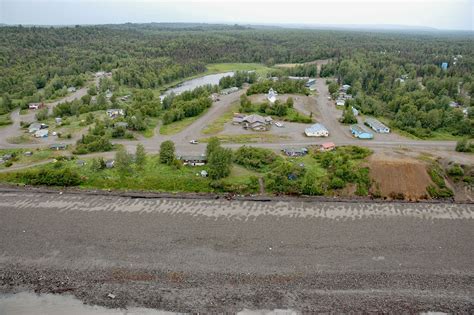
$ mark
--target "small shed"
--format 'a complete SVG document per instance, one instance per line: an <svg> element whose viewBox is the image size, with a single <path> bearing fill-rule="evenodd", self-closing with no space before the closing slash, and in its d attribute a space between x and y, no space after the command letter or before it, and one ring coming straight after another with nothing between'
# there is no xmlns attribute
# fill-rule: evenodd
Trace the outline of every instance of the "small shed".
<svg viewBox="0 0 474 315"><path fill-rule="evenodd" d="M114 167L115 163L115 160L107 160L105 163L106 168L110 168L109 169Z"/></svg>
<svg viewBox="0 0 474 315"><path fill-rule="evenodd" d="M206 164L207 162L207 157L204 155L200 155L196 156L179 156L181 157L177 158L183 162L183 165L196 166L202 166Z"/></svg>
<svg viewBox="0 0 474 315"><path fill-rule="evenodd" d="M51 144L50 147L51 150L57 150L55 151L61 150L65 150L67 147L67 145L63 143L54 143L56 144Z"/></svg>
<svg viewBox="0 0 474 315"><path fill-rule="evenodd" d="M339 106L344 106L345 104L345 100L343 99L337 99L336 101L336 105Z"/></svg>
<svg viewBox="0 0 474 315"><path fill-rule="evenodd" d="M327 143L323 143L320 148L321 151L331 151L335 149L336 147L336 145L332 142L325 142Z"/></svg>
<svg viewBox="0 0 474 315"><path fill-rule="evenodd" d="M208 176L208 172L206 170L202 170L200 173L200 176L203 177L207 177Z"/></svg>
<svg viewBox="0 0 474 315"><path fill-rule="evenodd" d="M286 148L282 150L287 156L294 157L300 157L305 155L308 153L308 149L306 148Z"/></svg>

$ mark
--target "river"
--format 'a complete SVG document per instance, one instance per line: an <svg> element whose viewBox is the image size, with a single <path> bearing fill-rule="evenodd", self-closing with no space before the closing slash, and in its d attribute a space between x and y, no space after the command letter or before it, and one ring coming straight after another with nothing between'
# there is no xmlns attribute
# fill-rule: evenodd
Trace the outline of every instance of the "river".
<svg viewBox="0 0 474 315"><path fill-rule="evenodd" d="M225 72L223 73L211 74L185 81L176 86L165 91L161 97L162 100L166 95L168 95L172 93L179 94L185 91L189 91L201 86L210 85L215 85L219 84L220 79L226 76L233 76L235 72Z"/></svg>

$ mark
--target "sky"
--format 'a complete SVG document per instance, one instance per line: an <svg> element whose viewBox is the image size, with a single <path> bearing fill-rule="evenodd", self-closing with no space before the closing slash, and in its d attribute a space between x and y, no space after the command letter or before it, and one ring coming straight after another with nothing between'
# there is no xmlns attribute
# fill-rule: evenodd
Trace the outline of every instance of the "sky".
<svg viewBox="0 0 474 315"><path fill-rule="evenodd" d="M253 24L275 24L348 26L377 25L399 25L415 27L427 27L445 30L467 30L474 31L474 0L331 0L272 0L222 0L218 1L200 0L73 0L0 0L0 23L10 24L39 25L113 24L119 23L176 22L222 23Z"/></svg>

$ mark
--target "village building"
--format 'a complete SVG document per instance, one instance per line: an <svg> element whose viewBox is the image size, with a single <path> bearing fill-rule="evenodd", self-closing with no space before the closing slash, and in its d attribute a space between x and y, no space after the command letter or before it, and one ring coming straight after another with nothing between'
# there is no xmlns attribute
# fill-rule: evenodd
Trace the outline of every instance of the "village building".
<svg viewBox="0 0 474 315"><path fill-rule="evenodd" d="M460 104L454 101L453 101L449 103L449 106L452 108L459 108L460 106Z"/></svg>
<svg viewBox="0 0 474 315"><path fill-rule="evenodd" d="M196 156L181 156L177 158L181 161L182 161L183 165L196 166L202 166L206 164L207 162L207 157L203 155L200 155Z"/></svg>
<svg viewBox="0 0 474 315"><path fill-rule="evenodd" d="M108 100L109 99L113 96L113 92L108 89L105 94L105 96Z"/></svg>
<svg viewBox="0 0 474 315"><path fill-rule="evenodd" d="M331 151L335 149L336 147L336 145L332 142L325 142L327 143L323 143L320 147L320 151L324 152L327 151Z"/></svg>
<svg viewBox="0 0 474 315"><path fill-rule="evenodd" d="M29 133L32 134L36 132L41 129L42 125L41 123L33 123L29 125L28 130Z"/></svg>
<svg viewBox="0 0 474 315"><path fill-rule="evenodd" d="M57 150L55 151L64 150L67 148L67 145L63 143L54 143L56 144L51 144L50 147L51 150Z"/></svg>
<svg viewBox="0 0 474 315"><path fill-rule="evenodd" d="M268 101L273 104L278 99L276 98L278 94L277 93L277 92L272 89L274 88L270 88L269 93L268 91L267 97Z"/></svg>
<svg viewBox="0 0 474 315"><path fill-rule="evenodd" d="M362 139L373 139L373 135L372 133L361 126L359 125L352 125L350 128L352 135L357 138Z"/></svg>
<svg viewBox="0 0 474 315"><path fill-rule="evenodd" d="M286 155L290 157L300 157L305 155L308 153L308 149L306 148L286 148L282 150L284 153Z"/></svg>
<svg viewBox="0 0 474 315"><path fill-rule="evenodd" d="M44 138L48 137L49 133L48 129L39 129L41 130L37 130L34 134L35 137L38 138Z"/></svg>
<svg viewBox="0 0 474 315"><path fill-rule="evenodd" d="M115 165L115 160L107 160L105 163L106 168L110 169L114 167Z"/></svg>
<svg viewBox="0 0 474 315"><path fill-rule="evenodd" d="M44 103L40 102L42 103L30 103L28 104L28 108L32 110L37 110L43 108L45 106Z"/></svg>
<svg viewBox="0 0 474 315"><path fill-rule="evenodd" d="M76 92L76 87L72 86L70 87L69 88L68 86L67 91L71 93L73 92Z"/></svg>
<svg viewBox="0 0 474 315"><path fill-rule="evenodd" d="M375 118L367 118L364 123L375 131L379 133L388 133L390 132L390 128L389 128Z"/></svg>
<svg viewBox="0 0 474 315"><path fill-rule="evenodd" d="M311 137L325 137L329 136L329 132L325 126L319 123L316 123L310 127L305 129L305 132L306 136Z"/></svg>
<svg viewBox="0 0 474 315"><path fill-rule="evenodd" d="M5 161L7 161L13 158L13 155L11 154L6 154L2 156L2 159Z"/></svg>
<svg viewBox="0 0 474 315"><path fill-rule="evenodd" d="M124 116L125 114L123 109L108 109L107 111L106 109L106 114L111 118L113 119L119 116Z"/></svg>
<svg viewBox="0 0 474 315"><path fill-rule="evenodd" d="M55 118L55 122L57 125L61 125L62 123L62 118L61 117L57 117Z"/></svg>
<svg viewBox="0 0 474 315"><path fill-rule="evenodd" d="M264 117L256 114L254 114L243 117L241 123L244 129L250 129L254 131L267 131L270 129L273 119L269 116Z"/></svg>
<svg viewBox="0 0 474 315"><path fill-rule="evenodd" d="M358 116L359 114L359 112L355 107L351 106L352 111L354 116Z"/></svg>
<svg viewBox="0 0 474 315"><path fill-rule="evenodd" d="M346 84L345 84L341 87L341 91L347 93L347 92L351 87L350 85Z"/></svg>
<svg viewBox="0 0 474 315"><path fill-rule="evenodd" d="M316 79L308 79L308 80L305 84L305 86L309 88L310 87L316 84Z"/></svg>
<svg viewBox="0 0 474 315"><path fill-rule="evenodd" d="M337 99L336 102L336 106L344 106L345 104L345 100L343 99Z"/></svg>
<svg viewBox="0 0 474 315"><path fill-rule="evenodd" d="M114 128L116 128L120 127L126 129L128 128L128 123L126 122L117 122L115 123L114 124Z"/></svg>
<svg viewBox="0 0 474 315"><path fill-rule="evenodd" d="M222 95L226 95L239 91L239 88L237 87L232 87L225 89L221 90L220 94Z"/></svg>

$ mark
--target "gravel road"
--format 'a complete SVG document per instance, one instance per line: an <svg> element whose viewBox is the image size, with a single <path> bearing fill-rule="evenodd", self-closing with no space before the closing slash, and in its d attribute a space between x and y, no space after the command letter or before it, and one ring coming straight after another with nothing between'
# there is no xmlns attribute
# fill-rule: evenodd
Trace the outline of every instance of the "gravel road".
<svg viewBox="0 0 474 315"><path fill-rule="evenodd" d="M179 312L233 312L245 309L292 309L302 311L332 311L409 312L436 311L470 313L474 312L473 266L474 204L333 202L275 201L269 202L166 198L132 198L102 195L45 193L26 191L0 191L0 215L2 222L0 233L0 293L28 291L71 294L87 303L112 307L141 306ZM116 298L106 297L111 292Z"/></svg>

